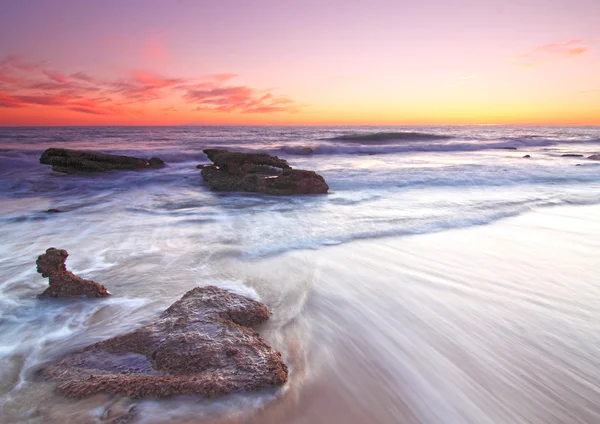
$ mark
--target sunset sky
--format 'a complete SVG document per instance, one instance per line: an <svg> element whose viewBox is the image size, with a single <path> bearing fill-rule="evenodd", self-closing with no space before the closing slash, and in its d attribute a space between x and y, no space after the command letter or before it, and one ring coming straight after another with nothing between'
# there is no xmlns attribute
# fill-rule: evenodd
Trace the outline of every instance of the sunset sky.
<svg viewBox="0 0 600 424"><path fill-rule="evenodd" d="M417 0L299 0L161 0L3 0L0 4L0 125L160 125L185 124L388 124L393 125L452 124L567 124L600 125L600 0Z"/></svg>

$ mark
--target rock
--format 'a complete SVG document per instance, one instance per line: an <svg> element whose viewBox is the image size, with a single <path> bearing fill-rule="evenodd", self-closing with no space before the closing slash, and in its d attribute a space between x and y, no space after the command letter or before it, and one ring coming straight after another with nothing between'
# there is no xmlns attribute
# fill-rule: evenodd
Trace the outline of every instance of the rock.
<svg viewBox="0 0 600 424"><path fill-rule="evenodd" d="M102 417L103 422L107 424L127 424L131 422L136 418L138 412L138 408L135 404L126 409L120 408L118 404L117 407L111 407L105 411Z"/></svg>
<svg viewBox="0 0 600 424"><path fill-rule="evenodd" d="M286 161L275 156L271 156L266 154L252 153L230 152L226 150L210 149L205 149L204 152L211 161L217 166L222 167L226 167L229 165L236 164L240 166L246 163L257 165L264 165L284 169L290 168L289 164Z"/></svg>
<svg viewBox="0 0 600 424"><path fill-rule="evenodd" d="M532 157L528 154L526 155L524 155L523 158L530 158Z"/></svg>
<svg viewBox="0 0 600 424"><path fill-rule="evenodd" d="M151 157L148 161L150 167L157 168L163 167L165 164L165 163L162 159L155 157Z"/></svg>
<svg viewBox="0 0 600 424"><path fill-rule="evenodd" d="M210 398L234 392L254 390L279 386L287 381L288 371L279 353L272 349L250 326L266 321L269 317L269 312L264 304L216 287L194 287L153 321L133 332L100 342L73 353L51 364L42 371L43 376L58 382L58 390L68 397L80 398L102 392L133 397L164 397L199 394Z"/></svg>
<svg viewBox="0 0 600 424"><path fill-rule="evenodd" d="M57 213L61 213L64 211L57 209L52 208L47 210L46 209L46 213L53 213L53 214Z"/></svg>
<svg viewBox="0 0 600 424"><path fill-rule="evenodd" d="M587 157L589 158L587 159L594 160L600 160L600 154L595 154Z"/></svg>
<svg viewBox="0 0 600 424"><path fill-rule="evenodd" d="M199 164L197 165L196 166L197 169L202 169L207 166L210 166L206 164Z"/></svg>
<svg viewBox="0 0 600 424"><path fill-rule="evenodd" d="M327 193L329 188L322 176L312 171L300 170L293 170L286 161L277 157L264 154L231 152L223 150L208 149L204 151L214 164L202 167L201 176L208 184L211 190L225 191L257 192L278 195L311 194Z"/></svg>
<svg viewBox="0 0 600 424"><path fill-rule="evenodd" d="M66 269L65 262L68 256L67 250L48 248L45 253L39 256L36 262L37 268L37 272L41 273L43 277L49 277L49 287L38 297L67 297L72 296L105 297L110 294L105 287L93 281L84 279L75 275Z"/></svg>
<svg viewBox="0 0 600 424"><path fill-rule="evenodd" d="M560 156L565 157L582 157L585 155L579 154L563 154Z"/></svg>
<svg viewBox="0 0 600 424"><path fill-rule="evenodd" d="M164 161L155 157L148 159L125 156L105 154L96 152L82 151L58 148L49 148L43 152L40 158L40 163L50 165L54 171L71 174L78 173L102 172L113 170L136 170L148 168L155 168L164 166Z"/></svg>

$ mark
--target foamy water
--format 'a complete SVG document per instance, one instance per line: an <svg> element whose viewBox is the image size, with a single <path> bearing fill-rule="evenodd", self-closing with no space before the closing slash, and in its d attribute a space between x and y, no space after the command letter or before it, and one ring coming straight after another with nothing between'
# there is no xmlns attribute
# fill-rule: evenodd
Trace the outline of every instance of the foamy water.
<svg viewBox="0 0 600 424"><path fill-rule="evenodd" d="M263 301L275 314L260 332L282 353L292 370L290 382L282 391L237 395L214 401L193 398L140 402L138 422L244 422L599 423L599 289L594 276L599 250L600 163L584 158L600 150L599 128L213 128L179 127L175 128L72 128L0 129L0 390L3 422L103 422L107 409L126 408L131 401L100 396L78 402L63 399L35 374L43 364L71 350L135 328L147 322L193 286L214 284ZM268 152L286 158L292 166L315 170L324 176L330 187L330 195L297 197L212 193L206 189L194 165L208 162L201 149L209 147ZM67 147L163 158L169 166L157 171L112 173L87 177L55 174L37 160L46 147ZM41 301L35 298L48 283L35 272L35 258L51 245L69 250L68 269L104 284L114 295L106 300ZM50 207L65 213L45 214Z"/></svg>

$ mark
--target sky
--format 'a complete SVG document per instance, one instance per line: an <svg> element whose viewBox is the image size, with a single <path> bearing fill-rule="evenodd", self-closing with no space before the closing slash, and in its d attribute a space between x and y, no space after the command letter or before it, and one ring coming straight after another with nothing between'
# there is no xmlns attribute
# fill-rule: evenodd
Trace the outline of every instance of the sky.
<svg viewBox="0 0 600 424"><path fill-rule="evenodd" d="M0 125L324 125L466 125L483 124L600 125L600 0L299 0L0 0Z"/></svg>

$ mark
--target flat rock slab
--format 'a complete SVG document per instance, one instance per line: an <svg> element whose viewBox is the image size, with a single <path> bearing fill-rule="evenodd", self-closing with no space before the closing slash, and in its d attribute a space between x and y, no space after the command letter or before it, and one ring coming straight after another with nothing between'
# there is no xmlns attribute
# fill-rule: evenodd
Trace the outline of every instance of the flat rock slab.
<svg viewBox="0 0 600 424"><path fill-rule="evenodd" d="M271 156L266 154L231 152L224 150L208 149L203 151L214 164L201 167L201 175L212 191L224 191L255 192L277 195L313 194L320 194L327 193L329 188L323 177L312 171L292 169L286 161L275 156Z"/></svg>
<svg viewBox="0 0 600 424"><path fill-rule="evenodd" d="M216 287L208 286L190 290L183 297L168 308L159 318L135 331L87 347L53 363L42 371L43 375L58 382L58 390L68 397L84 397L101 392L116 393L131 397L163 397L198 394L209 397L219 396L234 392L256 390L283 385L287 381L288 371L279 353L272 349L250 326L266 321L270 317L267 308L261 303Z"/></svg>
<svg viewBox="0 0 600 424"><path fill-rule="evenodd" d="M58 148L49 148L43 152L40 158L40 163L50 165L54 171L68 174L104 172L114 170L137 170L149 168L158 168L164 166L164 161L154 157L149 159L107 154L95 152L73 150Z"/></svg>
<svg viewBox="0 0 600 424"><path fill-rule="evenodd" d="M44 277L49 277L49 287L41 294L37 297L43 298L48 297L69 297L76 296L99 297L106 297L110 294L104 286L92 280L86 280L78 276L67 270L65 263L69 253L64 249L48 248L46 252L38 257L36 262L37 270Z"/></svg>

